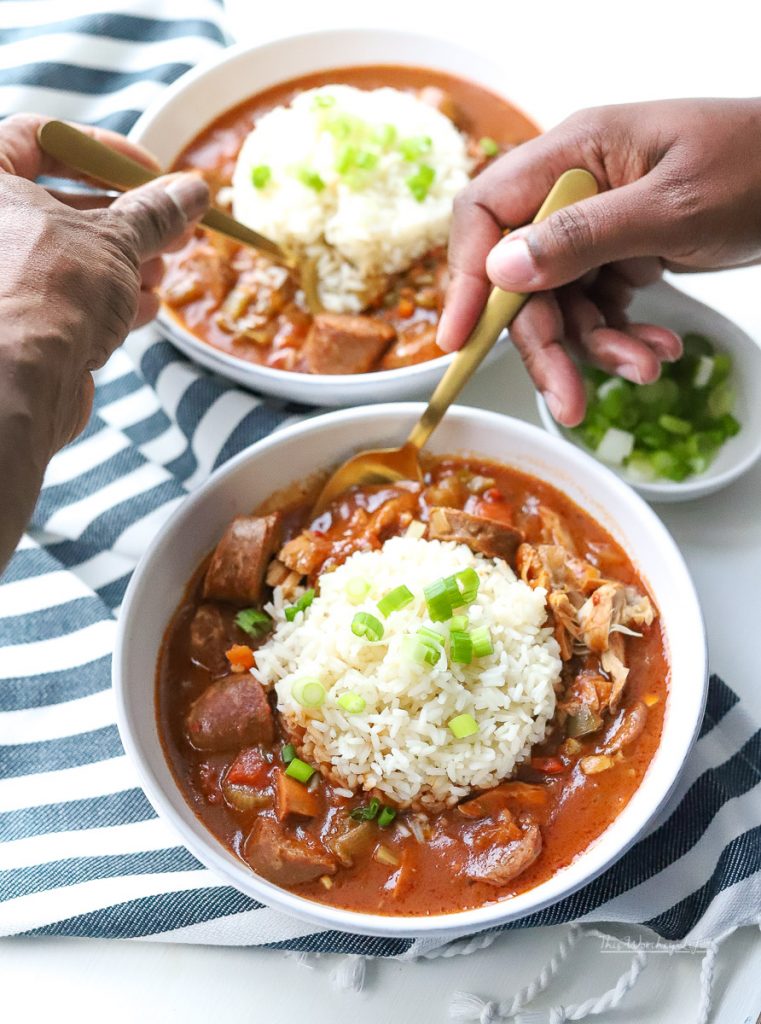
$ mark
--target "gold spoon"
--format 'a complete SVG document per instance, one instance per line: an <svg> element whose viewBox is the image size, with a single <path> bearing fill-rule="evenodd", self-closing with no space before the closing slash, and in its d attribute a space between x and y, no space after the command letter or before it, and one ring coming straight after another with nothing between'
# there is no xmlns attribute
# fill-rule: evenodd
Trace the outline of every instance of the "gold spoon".
<svg viewBox="0 0 761 1024"><path fill-rule="evenodd" d="M527 294L506 292L494 287L490 294L485 307L465 346L458 352L436 388L425 411L402 446L360 452L345 462L333 473L324 486L313 509L313 515L317 515L338 496L353 486L422 479L419 457L421 450L453 401L489 352L502 332L512 321L529 297ZM584 169L571 169L559 177L533 220L536 224L558 210L595 195L599 189L594 176Z"/></svg>
<svg viewBox="0 0 761 1024"><path fill-rule="evenodd" d="M122 192L143 185L161 175L62 121L50 120L38 129L38 143L44 151L72 169ZM313 314L323 311L318 296L314 261L300 261L271 240L215 208L210 208L200 222L204 226L263 252L276 262L298 272L308 307Z"/></svg>

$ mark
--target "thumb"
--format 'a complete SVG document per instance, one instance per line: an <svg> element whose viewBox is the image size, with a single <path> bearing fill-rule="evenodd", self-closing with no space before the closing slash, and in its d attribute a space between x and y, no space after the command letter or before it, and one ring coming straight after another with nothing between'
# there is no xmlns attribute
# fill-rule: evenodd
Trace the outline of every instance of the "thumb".
<svg viewBox="0 0 761 1024"><path fill-rule="evenodd" d="M658 238L665 224L653 196L653 187L648 175L632 183L561 209L542 222L521 228L507 236L491 249L486 262L487 275L494 284L506 290L533 292L551 289L567 283L604 264L631 257L665 255L665 244Z"/></svg>
<svg viewBox="0 0 761 1024"><path fill-rule="evenodd" d="M143 261L157 255L175 240L179 238L192 222L204 214L209 204L209 190L203 178L193 172L164 176L120 196L109 208L107 215L129 225L133 232L139 261Z"/></svg>

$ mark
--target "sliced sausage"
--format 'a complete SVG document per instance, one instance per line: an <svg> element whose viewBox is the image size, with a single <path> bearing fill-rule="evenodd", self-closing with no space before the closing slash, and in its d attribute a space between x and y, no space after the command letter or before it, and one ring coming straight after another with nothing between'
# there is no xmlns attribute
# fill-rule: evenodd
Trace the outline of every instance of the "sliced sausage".
<svg viewBox="0 0 761 1024"><path fill-rule="evenodd" d="M203 666L213 675L225 675L229 670L229 664L224 654L232 644L246 642L247 636L235 625L232 613L213 604L201 604L196 611L190 626L190 653L192 660Z"/></svg>
<svg viewBox="0 0 761 1024"><path fill-rule="evenodd" d="M524 822L513 839L514 831L507 831L503 841L497 834L483 851L469 857L466 866L466 873L469 878L497 887L506 885L530 867L540 855L542 848L542 838L539 826L534 822L529 820Z"/></svg>
<svg viewBox="0 0 761 1024"><path fill-rule="evenodd" d="M255 604L261 599L267 567L280 542L281 528L281 518L279 512L267 516L255 517L238 517L231 523L214 551L204 580L203 593L204 598L224 601L240 606Z"/></svg>
<svg viewBox="0 0 761 1024"><path fill-rule="evenodd" d="M335 874L337 867L336 862L316 840L305 834L296 837L271 818L260 816L244 842L243 857L255 872L275 884L289 886L311 881L323 875Z"/></svg>
<svg viewBox="0 0 761 1024"><path fill-rule="evenodd" d="M272 743L274 739L273 716L264 690L260 683L247 673L240 673L218 680L207 687L191 706L186 718L186 735L191 745L200 750L226 750L261 743Z"/></svg>
<svg viewBox="0 0 761 1024"><path fill-rule="evenodd" d="M431 511L429 530L430 538L467 544L473 551L492 558L499 558L511 563L517 549L524 539L521 532L504 523L481 516L477 516L455 508L434 507Z"/></svg>
<svg viewBox="0 0 761 1024"><path fill-rule="evenodd" d="M395 331L391 325L366 316L328 313L323 313L315 316L312 328L302 350L307 369L310 373L329 374L350 374L367 372L373 368L395 337Z"/></svg>

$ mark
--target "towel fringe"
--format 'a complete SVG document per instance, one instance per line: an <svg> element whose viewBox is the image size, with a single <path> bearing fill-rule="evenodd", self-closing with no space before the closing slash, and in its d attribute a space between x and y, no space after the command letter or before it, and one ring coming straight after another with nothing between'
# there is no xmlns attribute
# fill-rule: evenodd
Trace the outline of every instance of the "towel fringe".
<svg viewBox="0 0 761 1024"><path fill-rule="evenodd" d="M545 990L579 939L589 934L578 926L572 926L552 957L533 981L507 1002L486 1001L473 994L460 992L454 994L450 1002L450 1018L463 1024L503 1024L520 1017L521 1024L566 1024L573 1021L581 1021L589 1017L617 1008L636 983L647 962L647 955L640 951L633 957L628 970L621 975L614 987L598 996L574 1006L556 1006L547 1011L521 1011Z"/></svg>
<svg viewBox="0 0 761 1024"><path fill-rule="evenodd" d="M366 978L367 958L359 955L344 955L332 971L330 976L332 986L339 991L348 991L359 992L363 990Z"/></svg>

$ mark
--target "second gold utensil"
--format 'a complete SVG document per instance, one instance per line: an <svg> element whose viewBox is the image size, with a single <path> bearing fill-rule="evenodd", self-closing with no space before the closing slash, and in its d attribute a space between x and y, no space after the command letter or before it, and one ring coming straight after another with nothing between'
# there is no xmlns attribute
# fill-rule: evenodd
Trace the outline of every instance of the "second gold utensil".
<svg viewBox="0 0 761 1024"><path fill-rule="evenodd" d="M420 451L454 400L493 346L502 332L512 321L528 298L527 294L508 292L495 288L491 293L484 309L465 346L458 352L436 388L423 415L413 428L405 444L400 447L363 451L352 457L335 471L325 485L314 508L314 514L318 514L333 500L352 486L391 482L402 479L419 480L422 476L419 460ZM533 220L535 224L560 209L595 195L598 189L594 176L584 169L571 169L559 177Z"/></svg>

